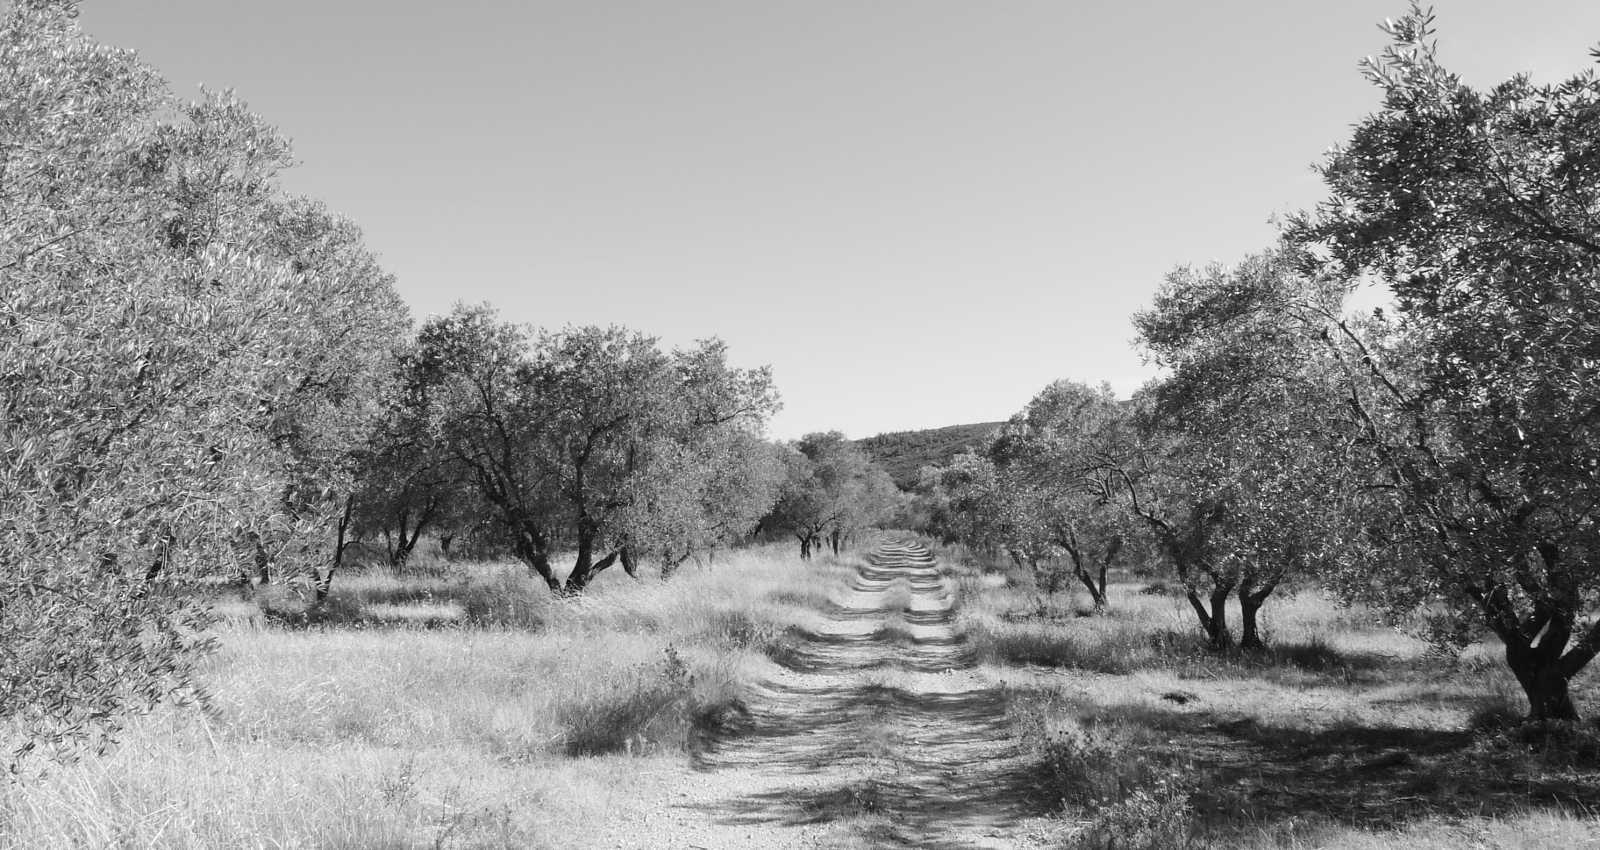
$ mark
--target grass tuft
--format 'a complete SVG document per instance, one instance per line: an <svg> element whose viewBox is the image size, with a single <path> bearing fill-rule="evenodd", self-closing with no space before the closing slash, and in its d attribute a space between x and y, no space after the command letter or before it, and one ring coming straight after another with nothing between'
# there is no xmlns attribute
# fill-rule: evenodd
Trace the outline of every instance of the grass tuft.
<svg viewBox="0 0 1600 850"><path fill-rule="evenodd" d="M478 579L465 581L441 595L460 605L465 621L475 626L493 626L535 631L544 628L555 616L552 610L557 604L548 588L510 570L503 570Z"/></svg>
<svg viewBox="0 0 1600 850"><path fill-rule="evenodd" d="M1517 684L1508 672L1491 671L1485 677L1484 686L1474 701L1467 720L1468 728L1492 735L1504 733L1522 724L1526 716L1526 702Z"/></svg>
<svg viewBox="0 0 1600 850"><path fill-rule="evenodd" d="M630 668L622 673L597 680L597 686L559 704L555 713L563 749L568 756L590 756L623 752L640 755L687 748L691 716L689 699L693 683L687 665L675 649L669 645L664 661Z"/></svg>
<svg viewBox="0 0 1600 850"><path fill-rule="evenodd" d="M1140 788L1119 801L1096 809L1086 827L1071 837L1066 846L1070 850L1179 850L1194 846L1195 830L1194 818L1189 807L1189 796L1176 781L1161 779L1150 789Z"/></svg>

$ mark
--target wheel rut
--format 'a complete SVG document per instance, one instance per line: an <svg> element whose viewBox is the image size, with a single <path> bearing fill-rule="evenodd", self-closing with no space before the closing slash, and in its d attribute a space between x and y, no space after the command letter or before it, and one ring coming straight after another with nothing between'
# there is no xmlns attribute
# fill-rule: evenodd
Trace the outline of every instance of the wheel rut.
<svg viewBox="0 0 1600 850"><path fill-rule="evenodd" d="M1003 694L975 672L973 651L955 624L955 589L926 548L906 540L880 544L859 567L848 593L778 661L780 668L751 691L743 719L705 744L695 760L709 786L681 803L706 815L714 828L686 845L715 850L728 834L737 834L739 847L870 847L979 848L1019 846L1021 822L1032 814L1022 761L1008 737Z"/></svg>

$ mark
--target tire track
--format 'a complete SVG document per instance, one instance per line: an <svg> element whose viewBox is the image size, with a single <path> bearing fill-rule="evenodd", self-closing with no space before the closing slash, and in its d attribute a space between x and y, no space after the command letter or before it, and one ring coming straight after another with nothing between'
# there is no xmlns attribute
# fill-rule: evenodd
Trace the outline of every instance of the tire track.
<svg viewBox="0 0 1600 850"><path fill-rule="evenodd" d="M894 541L879 545L859 568L847 596L826 612L826 620L778 659L781 669L752 691L743 722L708 743L696 760L699 770L738 778L739 792L692 804L722 826L755 827L742 846L981 848L1018 846L1017 824L1030 813L1025 770L1008 738L1003 695L975 673L973 651L955 626L955 590L926 548L912 542Z"/></svg>

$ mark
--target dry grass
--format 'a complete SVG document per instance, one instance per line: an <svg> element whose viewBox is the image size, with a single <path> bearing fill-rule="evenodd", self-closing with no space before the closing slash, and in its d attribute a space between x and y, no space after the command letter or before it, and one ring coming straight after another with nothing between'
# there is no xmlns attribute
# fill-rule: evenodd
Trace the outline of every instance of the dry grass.
<svg viewBox="0 0 1600 850"><path fill-rule="evenodd" d="M805 568L784 551L756 550L723 557L714 565L684 571L670 583L606 575L585 598L560 602L508 565L479 565L454 575L396 577L379 571L341 582L328 615L289 627L237 599L221 607L220 649L204 663L211 700L209 711L166 709L137 721L116 752L14 783L0 792L0 848L148 847L491 848L615 846L608 827L642 815L667 791L658 786L696 745L698 732L737 708L741 690L761 654L808 614L793 603L826 599L834 579L826 568ZM295 598L269 595L271 610L295 612Z"/></svg>
<svg viewBox="0 0 1600 850"><path fill-rule="evenodd" d="M1600 734L1590 723L1529 732L1516 724L1527 707L1493 645L1474 648L1457 659L1429 655L1423 643L1390 627L1372 611L1341 607L1316 590L1271 600L1261 614L1267 650L1220 654L1207 651L1188 603L1166 589L1127 579L1111 588L1109 612L1094 615L1082 599L1039 599L1023 577L968 569L963 576L962 620L991 678L1006 685L1013 732L1030 757L1034 795L1057 802L1056 832L1062 847L1521 847L1600 846ZM1599 711L1596 688L1583 676L1574 685L1581 707Z"/></svg>

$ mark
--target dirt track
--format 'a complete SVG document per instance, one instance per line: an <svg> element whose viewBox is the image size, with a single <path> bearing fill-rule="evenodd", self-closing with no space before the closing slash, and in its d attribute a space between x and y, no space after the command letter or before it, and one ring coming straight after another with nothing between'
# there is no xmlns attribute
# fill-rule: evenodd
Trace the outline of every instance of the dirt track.
<svg viewBox="0 0 1600 850"><path fill-rule="evenodd" d="M1018 756L1007 741L1002 694L975 674L969 646L953 625L954 590L924 547L894 541L874 550L853 580L850 593L780 663L782 667L754 690L748 702L749 715L704 747L674 806L640 835L618 846L703 848L707 849L848 847L993 848L1028 845L1021 832L1027 816Z"/></svg>

